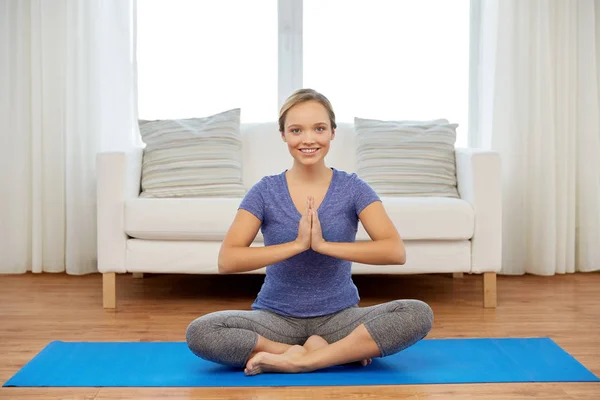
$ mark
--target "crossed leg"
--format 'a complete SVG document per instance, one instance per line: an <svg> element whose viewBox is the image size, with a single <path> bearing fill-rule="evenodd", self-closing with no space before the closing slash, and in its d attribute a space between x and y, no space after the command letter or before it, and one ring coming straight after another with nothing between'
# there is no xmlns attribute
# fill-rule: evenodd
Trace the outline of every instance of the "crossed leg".
<svg viewBox="0 0 600 400"><path fill-rule="evenodd" d="M254 375L265 372L287 372L291 373L308 372L336 365L348 364L354 362L359 362L364 366L370 363L372 358L380 356L377 345L367 331L365 327L361 325L345 338L337 342L330 344L324 339L319 336L312 336L314 344L307 347L296 345L281 354L276 354L264 352L259 352L249 360L244 371L248 375Z"/></svg>
<svg viewBox="0 0 600 400"><path fill-rule="evenodd" d="M186 331L186 341L191 351L196 355L206 360L234 367L244 367L249 359L261 352L267 352L271 354L282 354L293 346L304 343L307 337L305 333L304 321L293 318L283 317L270 312L259 310L230 310L211 313L200 317L191 322Z"/></svg>
<svg viewBox="0 0 600 400"><path fill-rule="evenodd" d="M253 375L263 372L304 372L356 362L368 363L371 358L391 355L415 343L427 335L433 322L433 313L427 304L414 300L399 300L364 308L352 307L334 314L308 320L278 316L272 313L255 310L251 311L222 311L206 315L193 321L187 329L186 340L190 349L200 358L226 365L244 367L247 374ZM306 332L315 336L307 340Z"/></svg>
<svg viewBox="0 0 600 400"><path fill-rule="evenodd" d="M245 370L246 375L254 375L264 372L286 372L290 373L307 372L325 368L394 354L412 345L425 337L432 327L433 314L428 304L415 300L398 300L374 306L361 308L355 307L342 311L325 320L319 330L325 331L324 341L328 343L309 351L298 346L294 346L283 353L275 354L262 351L257 353L248 360Z"/></svg>

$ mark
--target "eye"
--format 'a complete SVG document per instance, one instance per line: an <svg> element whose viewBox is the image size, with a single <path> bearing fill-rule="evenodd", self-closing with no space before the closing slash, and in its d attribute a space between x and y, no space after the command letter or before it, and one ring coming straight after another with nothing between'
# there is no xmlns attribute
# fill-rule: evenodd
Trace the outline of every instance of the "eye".
<svg viewBox="0 0 600 400"><path fill-rule="evenodd" d="M325 130L326 128L323 126L321 126L317 128L318 129L316 130L321 132Z"/></svg>
<svg viewBox="0 0 600 400"><path fill-rule="evenodd" d="M293 133L297 133L299 132L299 128L292 128L291 131Z"/></svg>

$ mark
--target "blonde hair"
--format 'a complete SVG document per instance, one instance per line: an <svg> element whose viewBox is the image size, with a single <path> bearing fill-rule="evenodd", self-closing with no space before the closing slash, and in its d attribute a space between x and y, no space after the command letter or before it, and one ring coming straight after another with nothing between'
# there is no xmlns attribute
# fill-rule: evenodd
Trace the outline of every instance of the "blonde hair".
<svg viewBox="0 0 600 400"><path fill-rule="evenodd" d="M336 129L335 115L330 101L322 94L312 89L298 89L288 97L280 110L279 123L279 130L283 133L285 129L285 121L288 111L294 106L301 103L309 101L316 101L325 107L328 113L332 129Z"/></svg>

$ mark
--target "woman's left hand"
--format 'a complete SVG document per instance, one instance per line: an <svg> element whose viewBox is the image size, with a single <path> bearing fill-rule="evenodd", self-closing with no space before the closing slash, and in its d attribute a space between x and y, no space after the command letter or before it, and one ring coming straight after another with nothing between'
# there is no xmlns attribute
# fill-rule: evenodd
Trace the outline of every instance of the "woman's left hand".
<svg viewBox="0 0 600 400"><path fill-rule="evenodd" d="M313 251L319 252L322 247L325 243L322 233L320 222L317 211L314 205L314 197L310 197L310 209L312 218L311 239L311 247Z"/></svg>

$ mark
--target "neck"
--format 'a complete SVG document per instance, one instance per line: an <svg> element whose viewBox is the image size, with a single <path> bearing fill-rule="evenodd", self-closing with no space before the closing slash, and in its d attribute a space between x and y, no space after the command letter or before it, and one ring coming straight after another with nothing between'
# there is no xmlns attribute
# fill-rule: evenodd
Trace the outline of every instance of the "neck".
<svg viewBox="0 0 600 400"><path fill-rule="evenodd" d="M305 182L313 182L323 180L327 180L330 178L332 171L330 168L326 166L324 160L316 164L308 166L295 162L292 168L288 172L294 179L299 180Z"/></svg>

